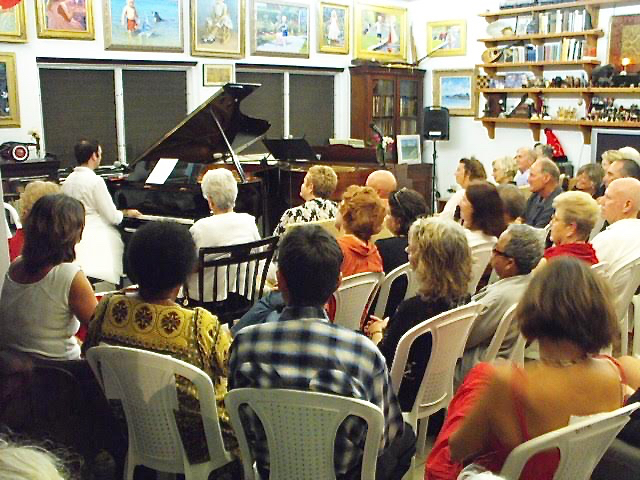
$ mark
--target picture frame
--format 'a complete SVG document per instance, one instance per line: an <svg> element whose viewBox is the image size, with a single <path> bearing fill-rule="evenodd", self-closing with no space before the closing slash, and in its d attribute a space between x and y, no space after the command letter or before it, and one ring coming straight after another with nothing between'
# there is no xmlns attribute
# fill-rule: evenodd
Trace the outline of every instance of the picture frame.
<svg viewBox="0 0 640 480"><path fill-rule="evenodd" d="M407 58L407 36L408 32L407 15L407 10L402 8L356 3L354 18L355 58L391 62L395 61L406 62Z"/></svg>
<svg viewBox="0 0 640 480"><path fill-rule="evenodd" d="M466 20L449 20L450 21L427 22L427 54L432 57L453 56L462 56L466 55L466 45L467 41L466 34Z"/></svg>
<svg viewBox="0 0 640 480"><path fill-rule="evenodd" d="M78 0L72 5L66 0L35 0L36 10L36 20L37 34L38 38L70 39L79 40L95 40L93 12L93 0Z"/></svg>
<svg viewBox="0 0 640 480"><path fill-rule="evenodd" d="M16 69L16 57L14 53L0 53L0 127L20 127L20 121Z"/></svg>
<svg viewBox="0 0 640 480"><path fill-rule="evenodd" d="M103 13L104 25L105 49L112 50L173 52L184 52L184 47L182 16L182 0L157 0L141 2L143 6L136 6L136 0L103 0L104 9Z"/></svg>
<svg viewBox="0 0 640 480"><path fill-rule="evenodd" d="M397 147L397 152L398 164L418 164L422 163L421 145L422 141L420 135L415 134L415 135L396 135Z"/></svg>
<svg viewBox="0 0 640 480"><path fill-rule="evenodd" d="M191 54L195 56L211 56L233 58L243 58L245 50L245 2L241 0L191 0L190 16L191 34Z"/></svg>
<svg viewBox="0 0 640 480"><path fill-rule="evenodd" d="M448 108L450 116L477 116L478 101L475 87L477 71L474 69L457 69L453 70L433 70L433 105Z"/></svg>
<svg viewBox="0 0 640 480"><path fill-rule="evenodd" d="M300 3L276 0L252 0L251 27L251 55L309 58L310 46L309 28L310 24L309 15L309 5Z"/></svg>
<svg viewBox="0 0 640 480"><path fill-rule="evenodd" d="M317 50L319 53L340 54L348 54L350 49L350 18L349 14L350 6L324 2L320 2L318 6L317 21L317 31L318 37Z"/></svg>
<svg viewBox="0 0 640 480"><path fill-rule="evenodd" d="M611 64L618 68L621 68L623 58L629 58L633 62L626 67L627 73L635 73L640 71L640 66L638 60L640 57L640 48L635 40L637 32L640 27L640 14L631 14L629 15L620 15L611 17L608 51L608 58L607 63ZM591 55L591 52L586 52L587 55Z"/></svg>
<svg viewBox="0 0 640 480"><path fill-rule="evenodd" d="M234 81L235 75L234 64L203 64L203 86L221 86Z"/></svg>
<svg viewBox="0 0 640 480"><path fill-rule="evenodd" d="M23 43L27 41L26 28L26 21L24 1L23 1L8 9L0 9L0 42Z"/></svg>

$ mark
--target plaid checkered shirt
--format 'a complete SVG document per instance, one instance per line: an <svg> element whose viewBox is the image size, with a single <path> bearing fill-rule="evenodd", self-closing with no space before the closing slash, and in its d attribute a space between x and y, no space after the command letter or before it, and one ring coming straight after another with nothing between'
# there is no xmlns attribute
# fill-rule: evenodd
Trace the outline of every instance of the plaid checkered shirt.
<svg viewBox="0 0 640 480"><path fill-rule="evenodd" d="M238 332L231 346L228 389L249 387L260 388L284 388L336 394L370 402L382 409L385 421L382 449L386 448L395 437L403 433L404 426L400 407L392 386L384 358L374 344L365 336L329 322L324 309L316 307L286 307L279 321L247 327ZM336 473L340 475L357 466L361 461L367 426L361 418L347 417L338 431L334 453ZM269 462L264 431L258 420L252 412L246 411L243 420L252 451L261 470L268 470Z"/></svg>

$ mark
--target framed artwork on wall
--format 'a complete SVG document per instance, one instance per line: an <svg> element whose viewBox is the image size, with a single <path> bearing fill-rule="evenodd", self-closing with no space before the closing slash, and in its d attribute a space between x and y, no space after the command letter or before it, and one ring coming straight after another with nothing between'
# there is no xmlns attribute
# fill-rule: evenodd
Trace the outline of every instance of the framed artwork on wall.
<svg viewBox="0 0 640 480"><path fill-rule="evenodd" d="M93 21L93 0L79 0L75 1L61 0L36 0L37 37L43 38L93 40L95 37Z"/></svg>
<svg viewBox="0 0 640 480"><path fill-rule="evenodd" d="M241 58L244 54L245 19L244 0L191 0L191 55Z"/></svg>
<svg viewBox="0 0 640 480"><path fill-rule="evenodd" d="M398 164L420 164L422 160L421 153L421 144L422 140L420 135L397 135L397 146Z"/></svg>
<svg viewBox="0 0 640 480"><path fill-rule="evenodd" d="M431 22L427 23L427 54L434 57L441 56L459 56L466 55L466 20L453 20L447 21Z"/></svg>
<svg viewBox="0 0 640 480"><path fill-rule="evenodd" d="M22 1L9 9L0 9L0 42L7 42L22 43L27 41L26 33L25 14L24 1Z"/></svg>
<svg viewBox="0 0 640 480"><path fill-rule="evenodd" d="M407 52L407 13L406 9L356 3L355 11L355 24L354 28L355 46L355 57L383 61L406 61Z"/></svg>
<svg viewBox="0 0 640 480"><path fill-rule="evenodd" d="M321 53L348 54L350 47L350 29L349 6L322 2L320 1L318 11L318 21L317 25L318 39L317 50Z"/></svg>
<svg viewBox="0 0 640 480"><path fill-rule="evenodd" d="M182 0L104 0L104 23L105 49L112 50L156 51L177 52L184 52L182 29Z"/></svg>
<svg viewBox="0 0 640 480"><path fill-rule="evenodd" d="M433 70L433 105L448 108L451 116L477 116L476 73L475 69L463 70Z"/></svg>
<svg viewBox="0 0 640 480"><path fill-rule="evenodd" d="M620 70L623 58L627 58L630 62L626 68L627 72L632 73L640 71L640 46L637 41L637 36L640 29L640 14L624 15L611 17L608 57L608 63L612 64Z"/></svg>
<svg viewBox="0 0 640 480"><path fill-rule="evenodd" d="M15 57L15 53L0 53L0 127L20 127L19 107L18 100L16 70Z"/></svg>
<svg viewBox="0 0 640 480"><path fill-rule="evenodd" d="M309 5L277 1L254 0L251 19L251 55L258 55L308 58L310 49L309 44Z"/></svg>
<svg viewBox="0 0 640 480"><path fill-rule="evenodd" d="M203 86L221 86L234 81L234 64L203 64Z"/></svg>

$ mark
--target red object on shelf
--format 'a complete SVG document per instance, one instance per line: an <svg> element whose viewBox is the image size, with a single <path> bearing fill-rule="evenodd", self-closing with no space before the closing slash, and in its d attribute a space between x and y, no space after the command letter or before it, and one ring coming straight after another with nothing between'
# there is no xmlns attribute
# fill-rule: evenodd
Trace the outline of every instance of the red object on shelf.
<svg viewBox="0 0 640 480"><path fill-rule="evenodd" d="M555 134L548 128L543 129L547 139L547 144L553 148L553 160L557 162L560 161L567 161L567 157L561 145L559 140Z"/></svg>
<svg viewBox="0 0 640 480"><path fill-rule="evenodd" d="M0 7L5 10L13 7L22 1L20 0L0 0Z"/></svg>

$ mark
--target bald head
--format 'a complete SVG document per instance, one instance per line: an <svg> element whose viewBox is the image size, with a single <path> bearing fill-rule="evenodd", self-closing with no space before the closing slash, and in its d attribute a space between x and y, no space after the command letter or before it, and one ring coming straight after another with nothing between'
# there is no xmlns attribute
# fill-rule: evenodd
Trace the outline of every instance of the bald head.
<svg viewBox="0 0 640 480"><path fill-rule="evenodd" d="M619 220L630 218L636 218L640 209L640 181L634 178L627 177L614 180L610 183L605 193L602 209L602 215L611 225Z"/></svg>
<svg viewBox="0 0 640 480"><path fill-rule="evenodd" d="M366 180L366 186L373 188L382 199L388 199L390 193L397 189L397 182L394 176L390 171L384 170L378 170L371 173Z"/></svg>

